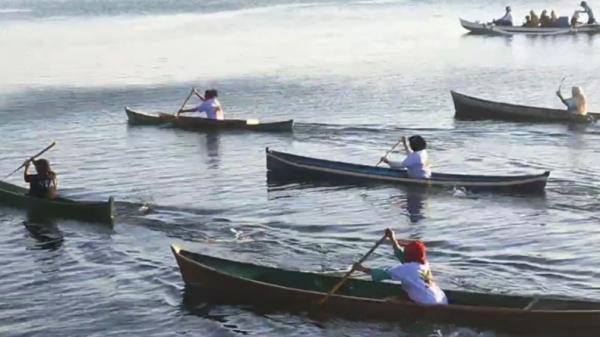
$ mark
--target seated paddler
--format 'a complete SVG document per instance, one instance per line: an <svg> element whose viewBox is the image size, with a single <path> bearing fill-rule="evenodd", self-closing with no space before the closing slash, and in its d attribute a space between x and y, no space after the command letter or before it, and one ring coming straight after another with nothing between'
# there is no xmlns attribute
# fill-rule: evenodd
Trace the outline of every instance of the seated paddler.
<svg viewBox="0 0 600 337"><path fill-rule="evenodd" d="M512 26L513 24L513 20L511 12L511 8L510 6L506 6L505 10L505 14L501 18L493 20L492 22L496 25L501 26Z"/></svg>
<svg viewBox="0 0 600 337"><path fill-rule="evenodd" d="M559 89L556 94L567 108L567 111L573 114L580 116L585 116L587 113L587 101L586 97L583 92L582 88L578 86L574 86L572 89L572 97L564 99Z"/></svg>
<svg viewBox="0 0 600 337"><path fill-rule="evenodd" d="M576 11L579 13L587 14L588 18L587 24L596 24L596 21L594 16L593 11L587 3L586 1L582 1L580 4L580 6L584 9Z"/></svg>
<svg viewBox="0 0 600 337"><path fill-rule="evenodd" d="M393 231L389 228L384 232L392 244L394 256L402 263L386 268L369 268L359 264L355 265L355 269L370 275L373 281L377 282L387 280L400 281L403 289L406 293L410 300L416 303L428 305L443 304L448 304L448 300L443 290L434 282L433 277L426 255L426 248L422 241L413 241L397 240Z"/></svg>
<svg viewBox="0 0 600 337"><path fill-rule="evenodd" d="M431 171L429 165L428 155L426 150L427 144L424 138L418 135L413 135L407 141L406 137L402 137L402 141L406 154L406 158L402 161L393 161L386 158L388 157L382 157L381 161L388 164L391 168L398 169L406 169L410 178L431 178Z"/></svg>
<svg viewBox="0 0 600 337"><path fill-rule="evenodd" d="M222 108L220 103L217 98L218 96L218 90L212 89L206 90L204 96L200 95L194 88L194 92L201 101L199 105L193 108L180 110L179 113L194 112L202 113L206 113L206 118L211 119L219 120L223 120L224 116Z"/></svg>
<svg viewBox="0 0 600 337"><path fill-rule="evenodd" d="M33 160L29 159L23 164L25 165L24 176L24 180L30 184L29 195L41 198L55 199L57 195L57 190L56 175L51 169L49 161L44 159ZM32 162L33 162L37 174L30 174L29 169Z"/></svg>

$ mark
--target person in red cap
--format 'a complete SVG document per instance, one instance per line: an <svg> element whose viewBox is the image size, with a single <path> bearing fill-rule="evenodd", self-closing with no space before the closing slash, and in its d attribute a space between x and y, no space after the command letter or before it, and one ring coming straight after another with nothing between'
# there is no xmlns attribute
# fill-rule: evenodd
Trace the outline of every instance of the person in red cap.
<svg viewBox="0 0 600 337"><path fill-rule="evenodd" d="M359 264L355 265L355 269L369 274L375 282L389 279L402 282L402 287L412 301L417 303L429 305L436 304L448 304L447 297L443 291L433 280L433 276L426 257L426 247L422 241L418 241L397 240L393 231L388 228L385 233L391 242L394 250L394 254L402 263L392 267L383 269L365 267Z"/></svg>

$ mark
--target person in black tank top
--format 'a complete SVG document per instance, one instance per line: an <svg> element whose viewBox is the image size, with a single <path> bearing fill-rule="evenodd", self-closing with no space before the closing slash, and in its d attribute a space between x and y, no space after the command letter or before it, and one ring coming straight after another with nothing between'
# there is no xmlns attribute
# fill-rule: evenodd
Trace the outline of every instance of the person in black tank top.
<svg viewBox="0 0 600 337"><path fill-rule="evenodd" d="M29 168L32 161L30 160L25 162L24 180L30 184L29 195L41 198L55 199L57 190L56 178L56 174L51 170L49 162L45 159L33 160L37 174L29 174Z"/></svg>

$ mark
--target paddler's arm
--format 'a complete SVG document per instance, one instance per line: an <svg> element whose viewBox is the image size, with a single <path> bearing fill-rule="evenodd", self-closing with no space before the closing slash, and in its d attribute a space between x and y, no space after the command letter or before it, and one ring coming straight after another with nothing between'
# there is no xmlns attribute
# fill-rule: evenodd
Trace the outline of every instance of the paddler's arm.
<svg viewBox="0 0 600 337"><path fill-rule="evenodd" d="M382 156L381 161L387 164L392 168L396 169L400 169L404 168L404 164L403 166L402 162L396 161L392 161L385 157L383 157Z"/></svg>
<svg viewBox="0 0 600 337"><path fill-rule="evenodd" d="M24 171L24 178L25 182L29 182L30 181L29 176L29 168L31 163L31 159L27 159L23 164L25 168Z"/></svg>
<svg viewBox="0 0 600 337"><path fill-rule="evenodd" d="M401 261L403 261L404 256L404 252L401 246L405 246L409 242L402 240L397 240L395 236L395 234L391 228L387 228L385 232L386 235L390 241L392 245L394 253L394 256L400 260Z"/></svg>
<svg viewBox="0 0 600 337"><path fill-rule="evenodd" d="M199 107L197 107L199 106L187 109L182 109L178 112L181 113L192 112L199 111Z"/></svg>
<svg viewBox="0 0 600 337"><path fill-rule="evenodd" d="M402 138L402 142L405 149L405 152L408 154L412 153L413 151L410 147L408 141L408 140L404 135Z"/></svg>
<svg viewBox="0 0 600 337"><path fill-rule="evenodd" d="M391 275L387 270L383 269L375 268L371 268L365 267L360 264L355 264L355 270L360 271L366 274L370 275L373 281L377 282L388 279L391 279Z"/></svg>
<svg viewBox="0 0 600 337"><path fill-rule="evenodd" d="M568 105L566 101L562 95L559 89L558 91L557 89L556 94L562 102L564 105L568 107Z"/></svg>
<svg viewBox="0 0 600 337"><path fill-rule="evenodd" d="M195 88L194 87L194 92L197 97L203 101L205 101L205 97L203 97L200 93L199 94Z"/></svg>

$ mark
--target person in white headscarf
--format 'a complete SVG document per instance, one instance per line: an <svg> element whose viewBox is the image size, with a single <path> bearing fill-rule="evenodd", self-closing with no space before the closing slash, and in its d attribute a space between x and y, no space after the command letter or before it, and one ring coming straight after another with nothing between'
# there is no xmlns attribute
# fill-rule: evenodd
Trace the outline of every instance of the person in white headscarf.
<svg viewBox="0 0 600 337"><path fill-rule="evenodd" d="M581 87L575 85L572 89L572 97L565 99L559 89L556 93L563 103L567 107L567 111L574 114L583 116L587 114L587 101L585 96Z"/></svg>

